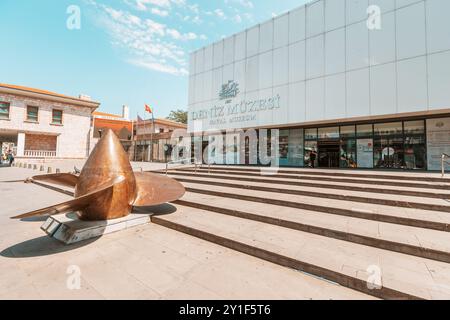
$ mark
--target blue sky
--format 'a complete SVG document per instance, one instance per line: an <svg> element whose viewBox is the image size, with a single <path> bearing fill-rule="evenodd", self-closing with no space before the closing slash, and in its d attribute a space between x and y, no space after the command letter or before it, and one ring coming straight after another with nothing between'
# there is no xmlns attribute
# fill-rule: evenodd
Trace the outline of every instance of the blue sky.
<svg viewBox="0 0 450 320"><path fill-rule="evenodd" d="M113 113L120 113L122 104L129 104L133 118L139 113L143 117L144 102L154 107L156 117L166 117L172 109L187 109L188 78L187 73L190 52L289 10L304 4L308 0L38 0L0 0L0 37L2 44L0 59L0 82L34 87L70 95L87 94L102 104L100 110ZM81 28L73 30L67 29L67 8L72 5L79 6L81 15Z"/></svg>

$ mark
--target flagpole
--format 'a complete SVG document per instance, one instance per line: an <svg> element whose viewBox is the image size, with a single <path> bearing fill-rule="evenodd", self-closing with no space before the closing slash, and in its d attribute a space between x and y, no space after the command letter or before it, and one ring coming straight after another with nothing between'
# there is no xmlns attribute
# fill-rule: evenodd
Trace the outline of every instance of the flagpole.
<svg viewBox="0 0 450 320"><path fill-rule="evenodd" d="M150 136L151 140L151 162L153 162L153 134L155 130L154 117L154 110L152 110L152 125L151 138Z"/></svg>

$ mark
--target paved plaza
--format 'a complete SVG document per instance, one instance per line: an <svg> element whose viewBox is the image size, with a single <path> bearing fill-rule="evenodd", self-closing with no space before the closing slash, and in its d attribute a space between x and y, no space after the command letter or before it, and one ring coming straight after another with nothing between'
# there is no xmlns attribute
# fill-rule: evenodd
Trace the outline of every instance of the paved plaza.
<svg viewBox="0 0 450 320"><path fill-rule="evenodd" d="M47 236L40 228L46 217L34 218L23 221L11 220L10 216L69 200L69 196L36 185L20 182L10 183L0 182L0 197L4 205L0 213L0 299L371 299L372 297L263 260L258 259L154 224L142 226L71 246L66 246ZM12 181L26 178L35 173L33 170L14 168L0 168L0 181ZM67 285L74 270L81 273L80 289L70 290ZM165 214L174 211L173 206L167 205L151 210L158 214Z"/></svg>

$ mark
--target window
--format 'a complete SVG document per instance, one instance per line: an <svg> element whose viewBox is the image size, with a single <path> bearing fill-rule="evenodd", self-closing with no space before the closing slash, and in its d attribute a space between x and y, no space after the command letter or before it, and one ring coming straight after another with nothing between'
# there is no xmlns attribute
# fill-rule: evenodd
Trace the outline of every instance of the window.
<svg viewBox="0 0 450 320"><path fill-rule="evenodd" d="M334 127L330 128L319 128L318 131L318 135L319 139L326 139L324 140L331 139L339 139L339 127Z"/></svg>
<svg viewBox="0 0 450 320"><path fill-rule="evenodd" d="M0 102L0 119L9 119L10 104L5 102Z"/></svg>
<svg viewBox="0 0 450 320"><path fill-rule="evenodd" d="M32 122L38 122L38 114L39 108L35 106L27 106L27 113L26 120Z"/></svg>
<svg viewBox="0 0 450 320"><path fill-rule="evenodd" d="M164 133L164 128L160 128L159 131L160 133Z"/></svg>
<svg viewBox="0 0 450 320"><path fill-rule="evenodd" d="M317 138L317 128L313 129L306 129L305 132L305 140L316 140Z"/></svg>
<svg viewBox="0 0 450 320"><path fill-rule="evenodd" d="M62 110L58 110L54 109L53 111L52 109L52 124L62 125L63 121L63 112Z"/></svg>

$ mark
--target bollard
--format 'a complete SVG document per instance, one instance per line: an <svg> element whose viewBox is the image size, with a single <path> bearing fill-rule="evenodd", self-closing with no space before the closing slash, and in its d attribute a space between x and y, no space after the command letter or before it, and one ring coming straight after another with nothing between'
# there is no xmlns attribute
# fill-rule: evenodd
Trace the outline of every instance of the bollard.
<svg viewBox="0 0 450 320"><path fill-rule="evenodd" d="M43 172L44 171L44 167L42 164L40 167L40 171Z"/></svg>
<svg viewBox="0 0 450 320"><path fill-rule="evenodd" d="M28 169L32 169L32 164L28 164Z"/></svg>
<svg viewBox="0 0 450 320"><path fill-rule="evenodd" d="M20 161L18 164L19 168L22 168L22 163Z"/></svg>
<svg viewBox="0 0 450 320"><path fill-rule="evenodd" d="M35 164L34 163L33 170L37 170L37 165Z"/></svg>
<svg viewBox="0 0 450 320"><path fill-rule="evenodd" d="M58 174L60 173L60 169L57 168L56 171L57 175Z"/></svg>
<svg viewBox="0 0 450 320"><path fill-rule="evenodd" d="M50 167L48 167L47 173L51 174L52 172L52 168Z"/></svg>

